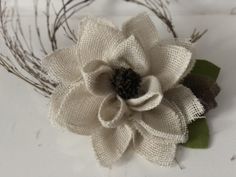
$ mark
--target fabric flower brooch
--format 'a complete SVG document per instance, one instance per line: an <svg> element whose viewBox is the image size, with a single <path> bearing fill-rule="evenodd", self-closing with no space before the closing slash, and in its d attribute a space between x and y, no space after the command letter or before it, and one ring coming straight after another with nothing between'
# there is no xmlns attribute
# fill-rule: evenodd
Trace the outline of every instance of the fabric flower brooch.
<svg viewBox="0 0 236 177"><path fill-rule="evenodd" d="M60 83L51 97L49 117L52 123L81 135L90 135L95 153L101 165L110 166L123 156L128 147L132 147L136 152L152 162L164 166L169 166L173 165L178 144L188 143L191 133L187 125L200 118L205 121L204 115L208 102L202 103L206 100L198 89L209 90L204 88L206 79L200 81L197 68L192 69L196 61L192 60L191 43L187 41L174 40L170 42L160 42L154 25L147 14L141 14L126 22L120 30L110 22L100 19L87 17L81 20L77 45L69 48L59 50L46 57L43 61L43 65L50 75ZM217 93L208 91L213 94L210 101L214 100ZM199 60L198 65L205 61ZM198 94L193 94L194 90Z"/></svg>

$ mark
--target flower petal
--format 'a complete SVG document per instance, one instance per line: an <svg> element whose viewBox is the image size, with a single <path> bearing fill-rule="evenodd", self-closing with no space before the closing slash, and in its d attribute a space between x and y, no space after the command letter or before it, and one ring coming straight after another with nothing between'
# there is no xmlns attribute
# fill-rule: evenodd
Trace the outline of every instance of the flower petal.
<svg viewBox="0 0 236 177"><path fill-rule="evenodd" d="M155 163L162 166L173 166L175 163L175 157L176 153L177 145L166 140L155 136L153 136L147 133L143 134L137 134L135 137L135 148L136 152L145 158L149 161L153 163Z"/></svg>
<svg viewBox="0 0 236 177"><path fill-rule="evenodd" d="M68 85L65 85L59 84L55 89L50 98L49 115L50 122L55 126L57 126L56 119L61 105L63 100L64 100L65 96L67 95L71 88L69 88L74 86L70 85L72 86Z"/></svg>
<svg viewBox="0 0 236 177"><path fill-rule="evenodd" d="M119 45L113 52L113 54L112 56L108 58L108 62L113 66L117 68L117 67L121 67L130 68L141 75L141 76L146 75L149 70L150 66L143 49L134 36L130 36L130 37L121 43Z"/></svg>
<svg viewBox="0 0 236 177"><path fill-rule="evenodd" d="M80 57L80 63L82 68L86 63L87 63L95 59L104 60L106 60L108 56L110 56L113 51L117 48L118 44L122 42L125 38L121 31L120 31L116 28L112 27L111 25L104 21L100 19L95 19L88 18L88 19L83 21L82 24L82 28L80 28L79 41L78 45L79 51L78 53Z"/></svg>
<svg viewBox="0 0 236 177"><path fill-rule="evenodd" d="M181 46L169 45L162 46L158 45L152 49L151 56L151 65L152 69L151 70L152 74L156 76L160 81L162 86L163 92L171 88L182 78L191 62L191 52L187 49Z"/></svg>
<svg viewBox="0 0 236 177"><path fill-rule="evenodd" d="M120 97L113 94L109 94L102 102L99 111L98 116L99 120L103 127L110 128L114 128L121 124L123 119L125 117L124 115L128 112L126 104L123 99L120 98Z"/></svg>
<svg viewBox="0 0 236 177"><path fill-rule="evenodd" d="M152 135L155 136L169 140L173 143L182 143L186 141L187 139L187 127L184 116L182 114L178 109L177 107L171 104L166 100L163 99L162 103L157 107L154 109L150 111L144 112L142 114L142 119L137 119L136 122L134 120L134 124L139 131L140 132L146 131Z"/></svg>
<svg viewBox="0 0 236 177"><path fill-rule="evenodd" d="M94 60L90 62L83 67L81 72L86 86L89 92L95 95L106 95L112 91L112 87L110 83L110 81L112 77L113 72L112 70L104 61L100 60Z"/></svg>
<svg viewBox="0 0 236 177"><path fill-rule="evenodd" d="M94 150L98 160L99 160L100 164L104 166L111 166L115 161L119 160L128 147L133 136L133 133L131 128L126 125L121 125L116 128L112 129L108 129L101 127L102 128L96 130L92 136L92 141Z"/></svg>
<svg viewBox="0 0 236 177"><path fill-rule="evenodd" d="M160 45L164 46L167 45L173 45L185 47L187 49L191 51L193 51L195 44L190 41L192 39L190 38L173 38L169 39L162 40L157 44Z"/></svg>
<svg viewBox="0 0 236 177"><path fill-rule="evenodd" d="M192 52L194 52L194 49L195 43L190 42L191 38L177 38L175 39L171 39L163 40L159 42L159 45L174 45L181 46L191 51ZM195 61L195 59L191 59L190 64L189 63L188 67L185 72L182 76L181 79L188 75L194 66L195 64L196 59Z"/></svg>
<svg viewBox="0 0 236 177"><path fill-rule="evenodd" d="M68 83L78 80L81 76L79 65L78 60L79 62L79 58L77 54L77 48L78 47L74 46L70 48L60 49L45 57L42 61L42 67L48 72L49 76L56 80L60 82L64 82Z"/></svg>
<svg viewBox="0 0 236 177"><path fill-rule="evenodd" d="M140 97L127 100L127 104L129 105L130 109L137 111L145 111L150 110L154 108L159 105L163 97L161 87L159 82L157 78L153 76L148 76L143 79L141 86L143 94Z"/></svg>
<svg viewBox="0 0 236 177"><path fill-rule="evenodd" d="M204 107L203 106L198 99L192 92L189 88L182 86L184 85L179 85L179 86L172 89L167 92L166 91L165 98L168 99L170 101L174 102L185 116L187 123L190 123L196 119L201 118L203 118L204 111Z"/></svg>
<svg viewBox="0 0 236 177"><path fill-rule="evenodd" d="M150 18L147 13L142 13L132 18L126 22L123 26L123 31L127 38L128 36L134 35L144 49L145 53L148 54L150 49L158 42L158 33L155 27L155 26Z"/></svg>
<svg viewBox="0 0 236 177"><path fill-rule="evenodd" d="M94 96L89 93L85 87L83 82L79 82L74 85L65 96L60 107L57 115L55 115L55 120L54 118L55 123L56 123L64 128L66 128L75 133L81 134L84 135L88 135L92 133L100 124L98 120L97 115L102 98L100 97Z"/></svg>
<svg viewBox="0 0 236 177"><path fill-rule="evenodd" d="M94 23L107 26L111 27L115 29L117 29L117 27L111 22L105 19L101 18L97 18L93 16L86 16L80 19L79 28L77 36L78 37L78 41L80 41L80 39L83 33L84 29L84 28L88 22L89 23L94 22Z"/></svg>

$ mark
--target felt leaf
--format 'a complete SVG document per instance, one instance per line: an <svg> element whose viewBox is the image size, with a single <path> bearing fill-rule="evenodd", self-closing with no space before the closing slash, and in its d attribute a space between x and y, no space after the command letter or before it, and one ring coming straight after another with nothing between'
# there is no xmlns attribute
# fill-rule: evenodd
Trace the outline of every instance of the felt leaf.
<svg viewBox="0 0 236 177"><path fill-rule="evenodd" d="M215 101L215 97L217 96L220 91L220 89L216 82L218 76L220 71L220 68L214 64L208 61L204 60L196 60L194 67L190 73L185 77L182 83L184 85L192 90L192 91L202 104L203 105L205 109L205 113L214 108L217 106L217 102Z"/></svg>
<svg viewBox="0 0 236 177"><path fill-rule="evenodd" d="M217 102L215 101L215 97L217 96L220 91L220 89L216 82L210 78L205 76L193 74L189 74L183 81L183 85L191 89L191 90L194 94L199 100L204 107L205 109L205 113L214 108L217 106Z"/></svg>
<svg viewBox="0 0 236 177"><path fill-rule="evenodd" d="M213 80L216 81L218 77L220 70L220 68L214 64L206 60L202 60L198 59L200 60L196 60L196 62L191 72L191 74L193 74L207 76Z"/></svg>
<svg viewBox="0 0 236 177"><path fill-rule="evenodd" d="M189 133L189 138L187 142L183 144L184 146L192 148L208 148L209 142L209 131L206 119L204 118L200 118L202 119L198 119L188 125Z"/></svg>

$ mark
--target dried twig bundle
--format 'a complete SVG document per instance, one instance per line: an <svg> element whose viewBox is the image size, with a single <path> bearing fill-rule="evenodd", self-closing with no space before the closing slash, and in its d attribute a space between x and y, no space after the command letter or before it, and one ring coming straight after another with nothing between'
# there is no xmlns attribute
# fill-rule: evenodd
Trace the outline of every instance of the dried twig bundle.
<svg viewBox="0 0 236 177"><path fill-rule="evenodd" d="M139 5L143 6L147 8L155 14L167 27L170 32L174 38L178 38L178 35L174 27L170 11L169 12L168 5L171 3L167 0L126 0L124 1L135 3ZM198 32L195 28L194 30L190 37L190 42L194 43L198 41L207 31L207 30L202 31L204 32Z"/></svg>
<svg viewBox="0 0 236 177"><path fill-rule="evenodd" d="M41 30L38 23L38 0L35 0L34 7L34 12L35 24L34 28L28 27L28 34L27 36L23 30L24 23L22 24L20 15L17 7L13 9L8 9L6 3L0 0L0 34L8 51L10 55L6 55L1 52L0 55L0 63L6 70L34 87L34 88L45 96L49 96L57 85L55 81L49 79L44 71L41 66L41 55L34 52L34 46L32 43L32 35L37 36L41 49L42 54L46 55L50 52L58 49L57 34L61 28L65 33L67 38L75 42L77 40L74 32L69 25L69 21L71 17L83 8L91 4L95 0L66 0L68 1L62 0L62 7L60 7L58 11L52 11L52 4L51 0L46 0L46 5L45 18L46 22L45 26L47 30L47 34L48 40L51 46L51 49L46 49L44 43L47 42L42 40ZM51 16L55 13L54 17Z"/></svg>
<svg viewBox="0 0 236 177"><path fill-rule="evenodd" d="M57 11L53 7L52 0L46 0L45 15L45 26L47 33L47 40L49 41L42 40L42 31L39 26L38 0L34 0L34 28L28 27L28 36L23 29L24 24L23 24L17 7L13 9L9 9L4 1L0 0L0 34L7 50L10 55L0 52L0 64L9 72L33 86L35 90L47 97L52 93L57 84L55 81L48 78L46 73L41 66L41 61L42 55L44 56L59 48L58 39L58 31L63 30L66 38L76 43L77 39L74 30L70 27L69 23L72 16L79 12L82 9L90 5L90 4L96 0L61 0L61 6ZM126 0L124 1L132 2L145 7L152 11L167 27L174 38L178 37L173 24L170 12L168 8L169 1L165 0ZM206 32L206 30L201 33L194 30L189 41L193 43L200 39ZM34 52L34 46L32 42L32 36L36 36L41 50L41 54ZM50 42L50 48L45 48L45 43Z"/></svg>

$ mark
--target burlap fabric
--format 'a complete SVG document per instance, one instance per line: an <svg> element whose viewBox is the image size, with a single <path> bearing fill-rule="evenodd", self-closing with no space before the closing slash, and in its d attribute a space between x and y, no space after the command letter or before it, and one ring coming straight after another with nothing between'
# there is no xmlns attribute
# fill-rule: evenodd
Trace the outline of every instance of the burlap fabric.
<svg viewBox="0 0 236 177"><path fill-rule="evenodd" d="M74 47L59 50L46 57L43 61L43 65L50 76L59 81L60 85L56 88L55 92L51 97L49 116L52 123L57 126L66 128L71 131L78 134L91 136L93 147L98 160L104 166L110 166L121 157L129 146L132 146L135 151L143 156L150 161L165 166L173 166L177 145L184 142L188 139L187 124L193 120L201 117L203 111L203 107L198 100L188 88L177 83L191 70L194 62L191 58L191 47L190 43L177 40L170 42L159 42L158 34L154 25L147 14L141 14L126 22L120 30L111 23L105 20L89 17L84 18L81 22L78 37L78 43ZM110 82L114 69L121 67L131 68L142 77L141 87L142 93L138 98L132 98L124 101L113 89Z"/></svg>

